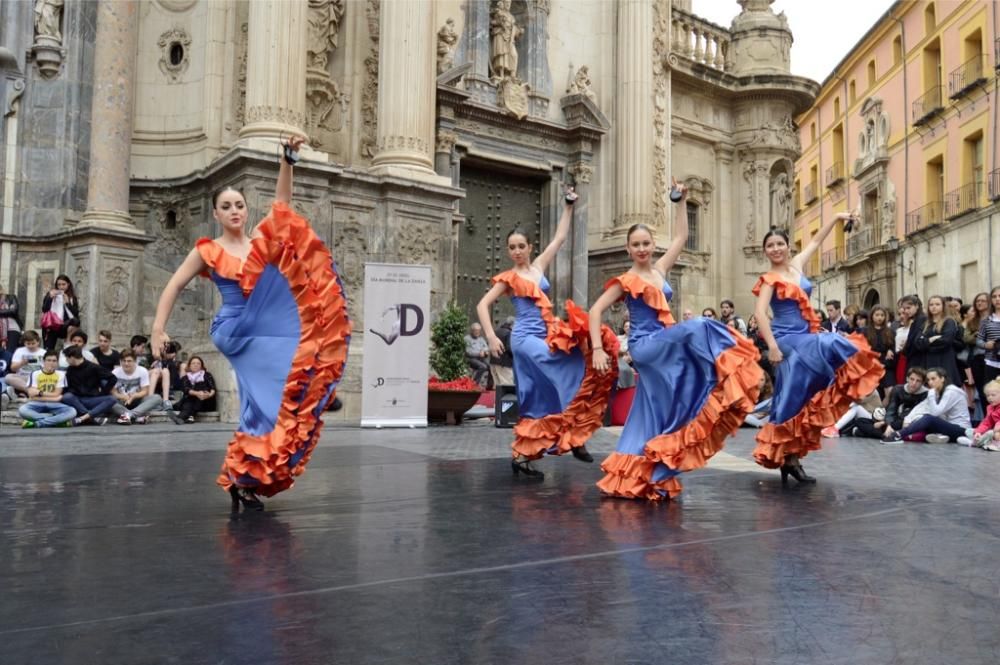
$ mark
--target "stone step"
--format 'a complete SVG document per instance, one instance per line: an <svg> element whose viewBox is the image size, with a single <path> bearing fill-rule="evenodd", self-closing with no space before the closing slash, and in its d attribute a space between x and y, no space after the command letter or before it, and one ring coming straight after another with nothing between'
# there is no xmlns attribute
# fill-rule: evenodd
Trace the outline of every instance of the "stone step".
<svg viewBox="0 0 1000 665"><path fill-rule="evenodd" d="M17 408L28 400L20 399L9 404L5 399L3 403L3 408L0 412L0 425L5 426L11 425L20 426L21 420L17 412ZM209 411L197 414L196 421L200 423L216 423L221 422L219 412L215 411ZM168 423L172 422L164 411L154 411L147 416L149 423Z"/></svg>

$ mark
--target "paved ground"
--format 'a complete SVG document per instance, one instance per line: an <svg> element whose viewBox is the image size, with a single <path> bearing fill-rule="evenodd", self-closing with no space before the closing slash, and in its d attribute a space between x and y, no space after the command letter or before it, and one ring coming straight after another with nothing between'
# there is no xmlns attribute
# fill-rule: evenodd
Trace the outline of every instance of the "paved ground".
<svg viewBox="0 0 1000 665"><path fill-rule="evenodd" d="M594 486L600 469L569 458L544 460L542 483L512 477L506 461L510 431L472 423L456 428L378 431L328 428L306 475L294 489L270 501L266 513L230 518L228 497L212 485L231 429L226 425L116 427L45 431L0 430L0 663L368 663L431 664L842 663L971 664L1000 662L1000 455L945 445L880 446L877 442L841 439L805 460L818 485L782 488L776 473L761 470L749 461L753 433L744 430L707 469L688 475L682 500L663 504L602 499ZM614 432L601 432L589 447L599 458L614 448Z"/></svg>

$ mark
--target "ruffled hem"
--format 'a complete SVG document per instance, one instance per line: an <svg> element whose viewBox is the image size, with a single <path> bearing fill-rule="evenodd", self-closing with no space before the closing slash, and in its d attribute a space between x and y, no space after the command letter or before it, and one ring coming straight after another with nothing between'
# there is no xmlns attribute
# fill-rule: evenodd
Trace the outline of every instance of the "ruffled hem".
<svg viewBox="0 0 1000 665"><path fill-rule="evenodd" d="M769 272L761 275L751 292L756 296L760 294L761 286L765 284L771 286L779 299L786 300L795 300L799 307L802 317L808 324L811 332L818 332L820 328L820 320L812 306L809 297L799 285L785 281L781 276Z"/></svg>
<svg viewBox="0 0 1000 665"><path fill-rule="evenodd" d="M563 325L572 338L572 346L579 346L584 352L585 372L577 393L563 412L536 419L521 418L514 429L515 439L512 445L512 452L515 459L522 456L535 460L546 454L561 455L585 444L596 430L602 426L611 390L617 382L618 371L617 360L619 345L617 337L607 325L601 326L602 346L608 353L611 360L611 369L602 375L592 367L592 350L589 338L589 319L586 312L569 299L566 304L568 322Z"/></svg>
<svg viewBox="0 0 1000 665"><path fill-rule="evenodd" d="M668 300L662 290L647 282L637 275L627 272L608 280L604 287L606 291L612 285L617 284L629 295L635 298L642 298L645 304L656 311L658 320L665 326L673 325L675 321L671 312Z"/></svg>
<svg viewBox="0 0 1000 665"><path fill-rule="evenodd" d="M632 499L645 499L657 501L675 497L681 493L683 488L677 476L656 482L651 481L656 462L646 457L615 452L608 456L601 466L606 475L596 484L604 495Z"/></svg>
<svg viewBox="0 0 1000 665"><path fill-rule="evenodd" d="M804 457L807 453L821 448L821 430L832 425L847 411L851 404L864 398L877 388L884 372L877 353L871 350L864 338L858 334L852 334L846 337L859 350L835 371L834 381L830 386L816 394L798 414L782 424L767 423L757 435L757 445L753 454L756 462L767 468L780 468L789 454Z"/></svg>
<svg viewBox="0 0 1000 665"><path fill-rule="evenodd" d="M656 436L647 443L644 449L646 457L653 461L662 463L671 469L684 472L703 467L723 447L725 439L739 429L747 414L752 413L757 401L762 370L759 364L759 353L754 344L741 335L732 334L735 344L721 353L715 363L717 382L697 416L682 428L673 432Z"/></svg>
<svg viewBox="0 0 1000 665"><path fill-rule="evenodd" d="M346 362L351 330L342 284L336 272L330 252L304 219L296 214L285 203L275 202L269 215L259 226L261 236L253 240L251 253L242 265L214 242L198 244L199 251L208 264L221 276L238 280L245 293L251 292L268 265L274 265L287 280L299 311L300 339L285 386L274 429L267 434L256 436L237 431L230 443L217 484L227 489L233 485L254 488L260 495L271 496L290 487L303 471L313 451L323 424L320 417L343 373ZM209 244L219 248L218 253Z"/></svg>

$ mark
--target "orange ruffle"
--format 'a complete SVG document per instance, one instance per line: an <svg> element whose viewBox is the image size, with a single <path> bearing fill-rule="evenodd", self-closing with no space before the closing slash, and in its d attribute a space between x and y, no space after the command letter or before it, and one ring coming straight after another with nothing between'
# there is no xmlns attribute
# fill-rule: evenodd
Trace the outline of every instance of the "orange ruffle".
<svg viewBox="0 0 1000 665"><path fill-rule="evenodd" d="M770 272L762 275L751 291L755 296L759 295L762 284L767 284L773 288L779 299L797 301L803 319L809 324L810 332L818 332L820 328L820 320L810 302L809 297L799 285L788 282L779 275Z"/></svg>
<svg viewBox="0 0 1000 665"><path fill-rule="evenodd" d="M199 240L197 247L205 262L222 277L238 280L245 293L251 292L267 265L274 265L286 278L299 311L300 339L283 392L283 398L274 429L268 434L256 436L237 431L232 439L217 483L227 489L246 474L259 482L254 488L260 495L271 496L290 487L303 471L311 455L323 424L316 412L330 389L343 375L351 329L345 296L334 268L331 253L302 217L298 216L285 203L275 202L269 215L259 226L261 235L253 240L250 255L242 265L213 241ZM302 454L294 466L288 465L295 454Z"/></svg>
<svg viewBox="0 0 1000 665"><path fill-rule="evenodd" d="M657 501L675 497L681 493L683 488L679 478L675 476L655 483L650 482L654 469L655 462L643 456L614 452L606 458L601 467L606 474L597 484L602 493L611 496L634 499L645 499ZM666 497L662 492L666 492Z"/></svg>
<svg viewBox="0 0 1000 665"><path fill-rule="evenodd" d="M593 368L592 359L593 350L589 338L589 319L587 313L569 299L566 304L568 322L558 321L561 325L549 327L548 343L553 352L579 347L583 351L585 372L577 393L563 412L536 419L521 417L514 429L515 439L511 447L515 459L521 456L536 460L546 453L560 455L584 444L602 424L611 390L617 382L618 372L617 360L619 345L618 339L607 325L601 327L602 346L609 355L612 367L603 375ZM560 340L558 344L552 344L554 328Z"/></svg>
<svg viewBox="0 0 1000 665"><path fill-rule="evenodd" d="M627 295L637 298L641 297L646 304L657 312L658 320L665 326L669 326L675 323L666 297L662 290L647 282L637 275L627 272L609 280L605 285L605 290L615 284L619 285Z"/></svg>
<svg viewBox="0 0 1000 665"><path fill-rule="evenodd" d="M732 333L735 344L720 354L715 363L717 382L698 415L690 422L676 431L654 437L645 445L645 456L652 461L660 462L677 471L690 471L705 466L710 458L722 449L725 440L739 428L748 414L752 412L757 402L762 371L759 362L759 352L754 344L738 333Z"/></svg>
<svg viewBox="0 0 1000 665"><path fill-rule="evenodd" d="M757 445L753 454L758 464L768 468L778 468L783 465L786 457L793 454L803 458L809 451L820 449L821 430L834 424L853 403L872 393L878 386L884 372L877 353L871 350L864 338L858 334L852 334L847 337L859 350L846 363L836 370L833 384L815 395L797 415L782 424L767 423L757 435Z"/></svg>
<svg viewBox="0 0 1000 665"><path fill-rule="evenodd" d="M492 277L492 284L505 283L511 291L512 296L531 298L539 308L543 320L546 324L547 330L546 342L552 351L561 351L567 353L576 346L576 337L567 324L553 314L553 306L548 297L538 284L517 274L515 270L509 270Z"/></svg>

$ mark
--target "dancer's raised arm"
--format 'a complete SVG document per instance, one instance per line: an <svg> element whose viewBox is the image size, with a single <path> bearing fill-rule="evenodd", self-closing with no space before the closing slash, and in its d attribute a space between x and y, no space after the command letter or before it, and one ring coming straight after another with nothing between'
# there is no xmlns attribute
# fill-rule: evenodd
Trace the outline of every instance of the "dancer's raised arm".
<svg viewBox="0 0 1000 665"><path fill-rule="evenodd" d="M804 266L815 252L820 248L823 242L838 222L844 220L857 220L859 216L858 210L850 213L846 212L837 213L821 227L818 233L814 236L803 250L788 262L801 272L804 272Z"/></svg>
<svg viewBox="0 0 1000 665"><path fill-rule="evenodd" d="M276 202L290 203L292 195L292 174L293 168L283 155L279 162L279 171L276 188L275 197ZM305 141L305 137L299 136L292 136L282 147L286 146L290 151L297 153Z"/></svg>
<svg viewBox="0 0 1000 665"><path fill-rule="evenodd" d="M568 237L573 215L574 204L578 196L571 187L566 187L565 204L555 232L550 242L533 262L533 266L544 272L555 257Z"/></svg>
<svg viewBox="0 0 1000 665"><path fill-rule="evenodd" d="M689 231L688 227L686 202L688 190L685 185L677 183L676 179L672 178L672 187L681 192L681 198L676 204L676 215L672 241L666 252L654 264L655 269L665 276L674 264L686 245Z"/></svg>

